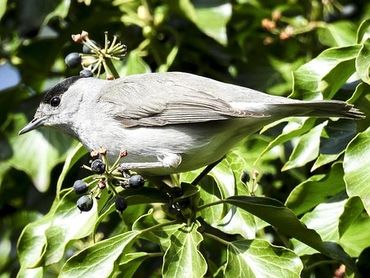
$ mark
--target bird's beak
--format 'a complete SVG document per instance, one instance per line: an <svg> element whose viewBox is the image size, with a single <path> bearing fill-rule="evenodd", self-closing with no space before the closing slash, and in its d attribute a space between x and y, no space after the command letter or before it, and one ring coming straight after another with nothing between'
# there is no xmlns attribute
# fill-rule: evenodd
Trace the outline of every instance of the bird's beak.
<svg viewBox="0 0 370 278"><path fill-rule="evenodd" d="M36 117L23 128L19 131L18 135L20 135L28 132L34 129L35 129L40 126L43 125L44 122L47 117L45 116L43 117L39 117L41 118Z"/></svg>

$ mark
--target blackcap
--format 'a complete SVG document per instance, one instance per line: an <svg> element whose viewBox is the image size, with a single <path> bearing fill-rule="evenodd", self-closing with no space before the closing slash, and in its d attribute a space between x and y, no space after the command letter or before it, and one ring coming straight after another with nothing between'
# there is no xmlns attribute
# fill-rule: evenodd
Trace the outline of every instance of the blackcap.
<svg viewBox="0 0 370 278"><path fill-rule="evenodd" d="M21 130L20 135L41 126L51 126L76 137L90 151L104 146L112 157L116 157L123 148L128 154L122 166L123 169L130 169L146 174L163 175L196 169L221 159L233 146L248 135L257 131L267 124L288 116L333 117L360 119L364 117L363 113L351 105L341 101L303 101L270 95L251 89L224 83L192 74L177 72L132 75L111 81L93 78L70 77L54 86L45 93L32 121Z"/></svg>

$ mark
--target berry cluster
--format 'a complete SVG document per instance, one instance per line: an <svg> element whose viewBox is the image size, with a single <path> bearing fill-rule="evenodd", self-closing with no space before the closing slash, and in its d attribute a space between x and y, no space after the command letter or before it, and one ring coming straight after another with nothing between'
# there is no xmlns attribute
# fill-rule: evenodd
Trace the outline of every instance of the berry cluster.
<svg viewBox="0 0 370 278"><path fill-rule="evenodd" d="M112 41L108 41L108 33L105 31L105 40L103 48L96 41L89 38L89 32L83 31L79 34L72 35L72 39L77 43L83 44L82 49L82 53L73 52L68 54L65 58L65 62L67 66L72 68L80 65L84 68L80 72L80 76L85 77L91 77L95 74L98 76L105 71L107 79L113 79L119 77L111 61L112 60L120 60L127 54L127 46L116 40L118 36L114 36Z"/></svg>
<svg viewBox="0 0 370 278"><path fill-rule="evenodd" d="M85 165L82 167L92 172L94 174L83 180L76 180L73 185L73 189L77 195L82 195L77 201L77 206L81 211L90 211L93 206L93 198L99 199L102 192L106 187L113 193L115 200L115 207L117 211L122 212L127 208L127 204L126 199L122 196L121 192L128 189L135 190L142 188L146 182L141 175L131 175L127 172L123 172L119 170L119 161L126 156L128 152L121 151L116 161L110 166L107 159L107 150L103 148L99 148L98 150L95 150L90 153L92 159L89 166Z"/></svg>

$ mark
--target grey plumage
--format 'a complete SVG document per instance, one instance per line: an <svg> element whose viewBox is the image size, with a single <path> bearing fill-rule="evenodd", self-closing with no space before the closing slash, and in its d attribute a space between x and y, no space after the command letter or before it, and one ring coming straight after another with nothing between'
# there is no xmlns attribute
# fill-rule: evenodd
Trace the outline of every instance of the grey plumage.
<svg viewBox="0 0 370 278"><path fill-rule="evenodd" d="M340 101L302 101L269 95L250 89L220 82L207 78L179 72L134 75L111 81L90 78L68 79L51 89L46 95L62 97L59 107L51 107L47 101L42 102L36 113L34 122L20 132L26 132L40 125L54 126L77 137L90 150L104 145L113 157L122 149L128 149L125 167L152 174L166 174L194 169L206 165L219 159L234 145L249 134L255 132L266 124L288 116L342 117L354 119L363 118L363 114L351 105Z"/></svg>

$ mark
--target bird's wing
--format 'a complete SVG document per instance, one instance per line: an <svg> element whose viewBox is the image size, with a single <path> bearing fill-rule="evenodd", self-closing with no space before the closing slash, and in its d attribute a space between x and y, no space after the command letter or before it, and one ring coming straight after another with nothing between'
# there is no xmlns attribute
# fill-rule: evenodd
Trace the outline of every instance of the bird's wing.
<svg viewBox="0 0 370 278"><path fill-rule="evenodd" d="M190 84L184 84L178 83L182 80L173 80L169 74L168 80L164 74L158 75L159 78L153 78L154 74L140 75L140 80L137 76L130 78L128 77L114 81L105 87L98 101L111 103L113 117L120 121L125 127L144 126L160 126L178 124L199 123L204 122L246 117L262 117L267 116L254 111L240 110L234 107L224 100L208 91L208 92L200 90Z"/></svg>

